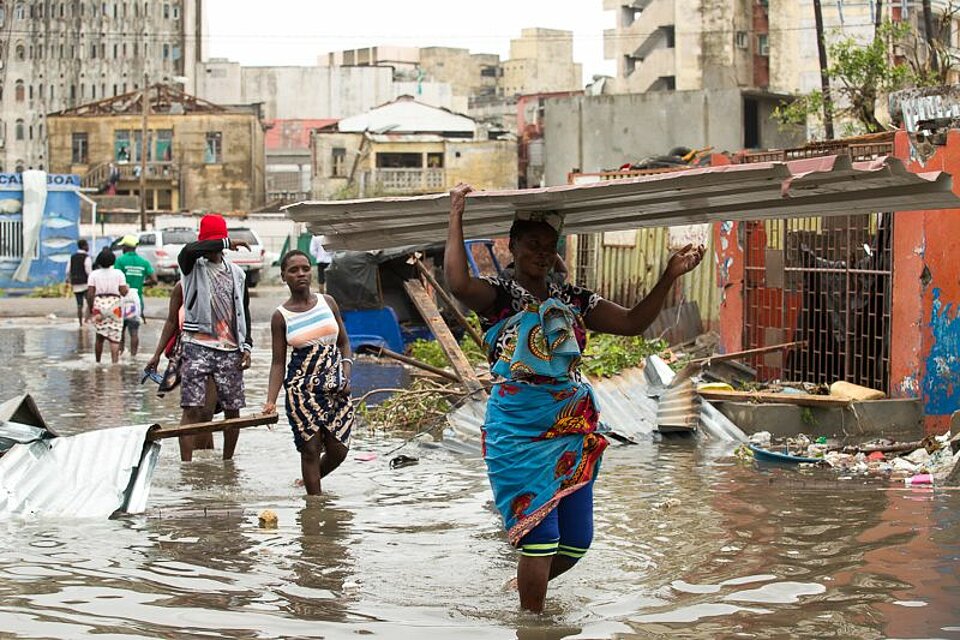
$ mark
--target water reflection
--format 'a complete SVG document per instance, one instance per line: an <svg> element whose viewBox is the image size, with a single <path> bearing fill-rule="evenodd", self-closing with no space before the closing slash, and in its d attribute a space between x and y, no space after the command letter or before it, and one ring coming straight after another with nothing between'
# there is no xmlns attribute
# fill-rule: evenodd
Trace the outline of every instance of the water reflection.
<svg viewBox="0 0 960 640"><path fill-rule="evenodd" d="M765 472L738 466L718 452L683 441L610 449L597 488L597 534L594 547L578 567L552 585L546 616L535 618L518 612L515 593L504 586L515 573L515 554L503 540L481 462L434 449L410 450L422 459L418 466L391 471L386 454L399 444L394 436L357 429L350 458L325 483L325 496L307 502L299 485L299 459L284 425L243 431L234 461L222 462L219 451L200 452L192 464L180 464L175 444L162 450L147 515L110 521L0 522L0 634L4 637L176 637L351 638L366 634L405 639L464 637L518 639L796 637L813 638L960 637L960 492L894 490L817 473ZM138 380L142 362L125 356L118 367L93 364L90 343L72 325L8 325L0 325L0 400L23 391L33 394L48 421L63 433L143 422L176 423L180 412L176 395L162 399ZM257 407L265 394L269 354L260 348L246 377L250 407ZM256 515L267 507L279 513L278 529L259 529ZM152 344L158 325L144 328L144 344ZM267 327L258 326L256 344L267 344Z"/></svg>

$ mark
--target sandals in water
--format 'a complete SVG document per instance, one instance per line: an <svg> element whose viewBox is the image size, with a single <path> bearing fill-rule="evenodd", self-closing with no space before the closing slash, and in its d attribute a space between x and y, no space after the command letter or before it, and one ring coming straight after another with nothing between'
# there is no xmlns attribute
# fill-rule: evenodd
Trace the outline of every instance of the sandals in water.
<svg viewBox="0 0 960 640"><path fill-rule="evenodd" d="M419 464L419 460L418 458L401 454L390 460L390 467L393 469L398 469Z"/></svg>

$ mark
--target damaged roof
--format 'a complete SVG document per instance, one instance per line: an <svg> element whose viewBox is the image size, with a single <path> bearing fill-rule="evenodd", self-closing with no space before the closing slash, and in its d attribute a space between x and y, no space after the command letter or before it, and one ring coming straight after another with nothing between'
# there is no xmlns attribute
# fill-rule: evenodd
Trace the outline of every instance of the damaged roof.
<svg viewBox="0 0 960 640"><path fill-rule="evenodd" d="M534 189L470 193L463 223L466 238L506 236L517 211L557 211L565 216L564 234L585 233L692 224L729 220L847 215L883 211L928 210L960 208L960 200L952 193L952 178L944 172L912 173L895 157L853 163L848 156L826 156L785 162L767 162L699 168L585 185L568 185ZM312 232L325 234L332 249L370 250L446 241L449 194L300 203L283 208L291 219L308 224Z"/></svg>

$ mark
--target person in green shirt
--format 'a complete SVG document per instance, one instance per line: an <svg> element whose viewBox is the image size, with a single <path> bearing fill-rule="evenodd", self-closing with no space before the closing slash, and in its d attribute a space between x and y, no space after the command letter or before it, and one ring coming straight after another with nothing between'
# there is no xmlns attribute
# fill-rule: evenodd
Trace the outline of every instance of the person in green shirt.
<svg viewBox="0 0 960 640"><path fill-rule="evenodd" d="M123 253L116 261L115 267L124 273L130 289L135 289L140 300L140 317L124 318L124 335L129 332L131 353L133 357L137 355L139 344L139 327L142 322L145 311L143 289L145 284L156 284L158 280L151 263L137 253L138 237L131 235L125 235L118 244L122 247Z"/></svg>

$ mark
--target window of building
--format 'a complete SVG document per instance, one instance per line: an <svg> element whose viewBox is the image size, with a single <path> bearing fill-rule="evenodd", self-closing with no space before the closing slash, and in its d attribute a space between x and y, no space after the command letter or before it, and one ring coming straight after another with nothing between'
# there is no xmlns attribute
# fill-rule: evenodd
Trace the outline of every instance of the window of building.
<svg viewBox="0 0 960 640"><path fill-rule="evenodd" d="M763 56L769 56L769 38L768 34L759 34L757 37L758 51L758 55Z"/></svg>
<svg viewBox="0 0 960 640"><path fill-rule="evenodd" d="M96 44L91 44L90 51L90 58L92 59L96 59L97 57L97 49Z"/></svg>
<svg viewBox="0 0 960 640"><path fill-rule="evenodd" d="M55 85L51 84L49 88L49 97L51 101L55 100Z"/></svg>
<svg viewBox="0 0 960 640"><path fill-rule="evenodd" d="M423 162L423 157L421 153L401 153L394 152L390 153L376 153L376 164L377 168L422 168Z"/></svg>
<svg viewBox="0 0 960 640"><path fill-rule="evenodd" d="M77 98L77 89L76 85L71 85L70 88L70 101L74 103L76 103L75 102Z"/></svg>
<svg viewBox="0 0 960 640"><path fill-rule="evenodd" d="M204 160L205 164L220 164L223 160L222 155L223 151L222 146L222 132L207 132L206 137Z"/></svg>
<svg viewBox="0 0 960 640"><path fill-rule="evenodd" d="M123 163L130 162L132 158L131 144L132 142L129 130L115 130L114 159L116 162Z"/></svg>
<svg viewBox="0 0 960 640"><path fill-rule="evenodd" d="M97 97L97 88L95 83L91 85L91 99L96 99Z"/></svg>
<svg viewBox="0 0 960 640"><path fill-rule="evenodd" d="M25 102L25 86L22 80L17 80L15 83L15 102Z"/></svg>
<svg viewBox="0 0 960 640"><path fill-rule="evenodd" d="M32 141L34 138L34 128L31 124L28 128L28 139Z"/></svg>
<svg viewBox="0 0 960 640"><path fill-rule="evenodd" d="M84 132L76 132L72 134L72 148L71 155L73 164L87 164L89 156L88 151L88 134Z"/></svg>
<svg viewBox="0 0 960 640"><path fill-rule="evenodd" d="M737 31L735 34L735 46L740 49L749 49L749 42L748 33L745 31Z"/></svg>
<svg viewBox="0 0 960 640"><path fill-rule="evenodd" d="M444 164L444 153L427 153L427 168L434 169L438 169L443 168Z"/></svg>
<svg viewBox="0 0 960 640"><path fill-rule="evenodd" d="M170 55L170 48L169 44L163 44L162 47L162 58L165 60L169 59Z"/></svg>
<svg viewBox="0 0 960 640"><path fill-rule="evenodd" d="M65 15L65 4L61 2L59 6L59 17L64 19Z"/></svg>
<svg viewBox="0 0 960 640"><path fill-rule="evenodd" d="M18 142L24 140L25 136L25 123L23 119L17 119L15 125L15 138Z"/></svg>
<svg viewBox="0 0 960 640"><path fill-rule="evenodd" d="M14 10L14 17L18 20L22 20L26 18L26 13L25 4L22 2L16 2Z"/></svg>
<svg viewBox="0 0 960 640"><path fill-rule="evenodd" d="M17 43L15 50L15 55L17 59L22 61L26 59L26 48L23 44Z"/></svg>
<svg viewBox="0 0 960 640"><path fill-rule="evenodd" d="M32 101L34 97L34 90L33 85L29 85L28 88L28 99Z"/></svg>
<svg viewBox="0 0 960 640"><path fill-rule="evenodd" d="M177 2L172 5L172 17L177 21L180 17L180 6Z"/></svg>
<svg viewBox="0 0 960 640"><path fill-rule="evenodd" d="M138 43L134 43L133 48L133 57L135 58L139 57L139 47Z"/></svg>
<svg viewBox="0 0 960 640"><path fill-rule="evenodd" d="M120 45L115 43L113 46L113 58L116 59L120 56L119 55Z"/></svg>
<svg viewBox="0 0 960 640"><path fill-rule="evenodd" d="M155 149L154 157L161 162L172 162L172 150L173 130L166 129L156 130Z"/></svg>
<svg viewBox="0 0 960 640"><path fill-rule="evenodd" d="M115 2L113 5L113 18L118 20L119 16L119 5Z"/></svg>
<svg viewBox="0 0 960 640"><path fill-rule="evenodd" d="M164 3L163 6L163 18L165 19L169 19L170 17L170 4L168 3Z"/></svg>
<svg viewBox="0 0 960 640"><path fill-rule="evenodd" d="M337 147L332 149L331 177L345 177L346 175L345 167L346 155L346 148Z"/></svg>

